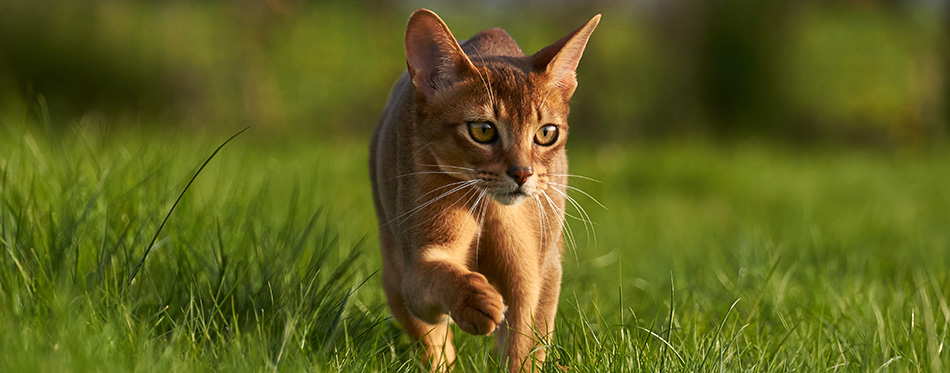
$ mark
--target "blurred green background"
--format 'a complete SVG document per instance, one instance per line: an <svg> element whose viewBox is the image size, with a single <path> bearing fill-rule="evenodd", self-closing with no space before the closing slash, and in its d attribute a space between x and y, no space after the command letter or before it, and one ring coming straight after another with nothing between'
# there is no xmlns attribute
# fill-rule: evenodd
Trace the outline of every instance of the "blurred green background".
<svg viewBox="0 0 950 373"><path fill-rule="evenodd" d="M300 134L321 139L369 137L391 86L405 66L402 42L405 22L413 9L427 6L442 16L460 40L488 27L504 27L528 54L548 45L599 12L605 15L579 68L580 87L575 95L571 122L583 129L572 133L572 141L588 143L638 141L673 136L725 138L751 136L787 140L882 147L924 147L947 138L950 114L950 7L945 0L865 0L833 1L784 0L672 1L476 1L461 5L448 1L347 1L243 0L235 1L5 0L0 3L0 115L19 120L24 116L51 116L52 126L84 125L225 128L254 125L258 136Z"/></svg>
<svg viewBox="0 0 950 373"><path fill-rule="evenodd" d="M406 371L414 365L410 341L389 316L380 287L377 231L366 168L368 141L391 85L405 67L402 41L406 20L416 7L437 11L460 39L490 27L505 27L529 54L548 45L600 12L604 16L579 67L579 86L572 103L570 157L576 198L590 222L569 219L576 245L568 245L553 356L577 372L646 371L760 371L945 371L950 364L950 264L950 172L950 0L792 0L484 1L466 2L238 0L234 1L0 0L0 371L78 371L117 367L129 371ZM463 372L491 370L491 339L457 334ZM247 125L253 126L207 164L162 231L159 225L203 159L228 136Z"/></svg>

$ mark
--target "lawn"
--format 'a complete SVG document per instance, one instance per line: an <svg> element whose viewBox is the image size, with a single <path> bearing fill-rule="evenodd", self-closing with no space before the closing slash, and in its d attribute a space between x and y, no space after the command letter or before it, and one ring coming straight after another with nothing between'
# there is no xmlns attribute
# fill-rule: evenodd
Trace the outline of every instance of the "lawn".
<svg viewBox="0 0 950 373"><path fill-rule="evenodd" d="M146 130L84 124L70 127L28 125L7 119L0 126L0 371L407 371L418 365L408 340L391 319L380 286L376 225L366 168L367 140L328 139L309 133L293 136L270 136L265 128L252 128L225 146L199 174L158 234L159 226L195 172L223 141L239 130ZM950 362L947 351L950 286L950 150L941 147L910 151L797 147L766 141L670 140L652 143L619 142L568 147L573 172L599 181L578 178L571 183L587 192L572 194L591 221L571 220L572 245L566 248L564 281L555 336L549 348L557 365L573 371L942 371ZM460 336L457 340L462 371L483 371L497 368L491 338Z"/></svg>

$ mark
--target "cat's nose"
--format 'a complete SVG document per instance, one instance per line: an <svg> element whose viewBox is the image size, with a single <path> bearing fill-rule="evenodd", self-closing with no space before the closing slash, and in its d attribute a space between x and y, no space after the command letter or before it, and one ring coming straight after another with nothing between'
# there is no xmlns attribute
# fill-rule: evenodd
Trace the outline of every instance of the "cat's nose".
<svg viewBox="0 0 950 373"><path fill-rule="evenodd" d="M510 176L520 185L524 184L529 177L533 174L533 169L529 166L527 167L513 166L506 172Z"/></svg>

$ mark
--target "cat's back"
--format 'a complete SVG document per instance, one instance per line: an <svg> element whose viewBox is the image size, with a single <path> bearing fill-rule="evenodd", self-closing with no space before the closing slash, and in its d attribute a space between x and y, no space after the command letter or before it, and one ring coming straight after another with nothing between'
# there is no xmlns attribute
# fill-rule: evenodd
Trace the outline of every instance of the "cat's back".
<svg viewBox="0 0 950 373"><path fill-rule="evenodd" d="M381 221L385 221L391 218L396 189L397 160L403 152L399 151L400 130L406 130L402 123L411 120L410 108L414 102L413 87L408 72L404 71L392 88L386 105L374 131L371 142L369 161L371 182L374 190L374 197L378 215Z"/></svg>

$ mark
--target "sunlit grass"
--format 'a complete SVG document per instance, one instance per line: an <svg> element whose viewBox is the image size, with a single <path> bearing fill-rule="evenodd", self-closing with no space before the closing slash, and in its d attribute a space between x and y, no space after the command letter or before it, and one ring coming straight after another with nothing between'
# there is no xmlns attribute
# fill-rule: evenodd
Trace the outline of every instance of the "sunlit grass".
<svg viewBox="0 0 950 373"><path fill-rule="evenodd" d="M170 218L134 281L127 281L165 215L196 169L236 128L218 132L170 133L74 127L61 133L7 121L0 131L0 371L124 370L151 371L281 370L404 371L419 366L407 339L389 316L380 285L375 223L366 168L366 142L322 142L315 138L269 139L253 128L230 143L205 167ZM950 180L945 171L949 153L943 150L910 153L796 148L753 142L719 145L706 142L674 141L658 144L605 145L595 149L571 148L571 172L600 180L571 180L607 207L602 209L582 193L573 194L592 217L596 241L580 221L571 221L577 244L564 252L565 275L555 337L548 346L553 364L576 371L941 371L947 364L950 230ZM463 371L481 371L498 367L491 339L456 334Z"/></svg>

